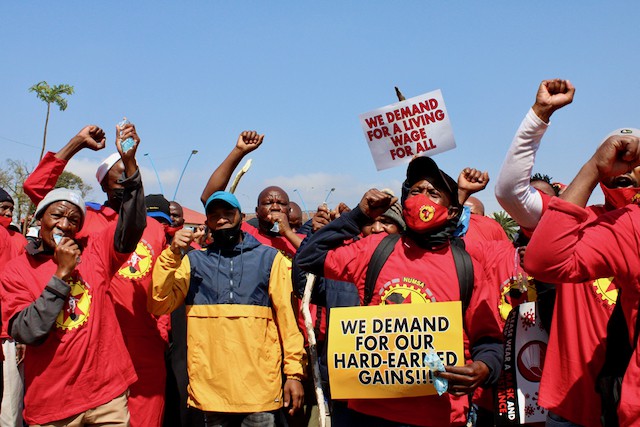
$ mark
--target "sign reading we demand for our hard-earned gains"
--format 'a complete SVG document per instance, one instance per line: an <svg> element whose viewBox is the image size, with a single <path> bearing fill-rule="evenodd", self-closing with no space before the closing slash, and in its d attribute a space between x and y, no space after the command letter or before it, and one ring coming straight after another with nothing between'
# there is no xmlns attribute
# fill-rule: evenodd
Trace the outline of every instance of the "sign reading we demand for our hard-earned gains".
<svg viewBox="0 0 640 427"><path fill-rule="evenodd" d="M331 310L328 345L328 359L329 375L332 398L341 399L391 398L430 395L436 393L431 372L424 364L425 355L429 348L433 349L445 365L464 365L461 303L457 301L421 304L407 304L335 308Z"/></svg>
<svg viewBox="0 0 640 427"><path fill-rule="evenodd" d="M455 141L452 128L440 89L432 92L383 107L359 116L362 127L376 166L377 170L381 170L407 163L416 155L421 156L429 156L455 148Z"/></svg>

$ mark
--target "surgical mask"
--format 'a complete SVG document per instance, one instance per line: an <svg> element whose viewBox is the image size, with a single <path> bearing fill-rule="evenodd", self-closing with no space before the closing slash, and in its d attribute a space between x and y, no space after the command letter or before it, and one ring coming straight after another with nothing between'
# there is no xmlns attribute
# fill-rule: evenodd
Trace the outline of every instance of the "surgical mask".
<svg viewBox="0 0 640 427"><path fill-rule="evenodd" d="M438 229L447 223L448 219L448 208L434 202L424 194L418 194L406 199L403 208L403 217L408 228L418 233L423 233Z"/></svg>
<svg viewBox="0 0 640 427"><path fill-rule="evenodd" d="M640 205L640 188L636 187L614 188L609 188L601 183L600 185L605 197L605 203L610 206L616 209L621 208L629 204L636 204Z"/></svg>
<svg viewBox="0 0 640 427"><path fill-rule="evenodd" d="M236 226L231 228L227 228L215 230L212 233L214 241L214 245L224 248L231 248L239 242L242 231L241 232L240 223Z"/></svg>

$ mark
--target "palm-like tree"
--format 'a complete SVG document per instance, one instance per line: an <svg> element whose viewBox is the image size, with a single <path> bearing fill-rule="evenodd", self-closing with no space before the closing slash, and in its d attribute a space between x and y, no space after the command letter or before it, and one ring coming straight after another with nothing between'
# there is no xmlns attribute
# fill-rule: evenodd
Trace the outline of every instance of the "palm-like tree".
<svg viewBox="0 0 640 427"><path fill-rule="evenodd" d="M74 87L66 84L55 85L51 88L46 81L42 81L29 88L29 92L35 92L38 98L47 103L47 109L42 148L40 156L40 161L45 153L47 129L51 104L54 103L59 107L60 111L65 111L68 105L67 100L61 95L70 95L74 93Z"/></svg>
<svg viewBox="0 0 640 427"><path fill-rule="evenodd" d="M507 235L509 239L513 241L514 236L518 230L518 224L504 211L493 212L492 218L498 222L501 226Z"/></svg>

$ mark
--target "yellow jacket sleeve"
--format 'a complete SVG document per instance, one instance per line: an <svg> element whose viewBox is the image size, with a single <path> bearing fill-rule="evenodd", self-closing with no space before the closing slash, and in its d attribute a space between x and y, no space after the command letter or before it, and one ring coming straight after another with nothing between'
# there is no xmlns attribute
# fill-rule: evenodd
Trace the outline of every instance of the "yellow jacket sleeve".
<svg viewBox="0 0 640 427"><path fill-rule="evenodd" d="M189 288L190 280L190 272L191 268L188 255L181 258L180 254L174 254L169 247L165 248L157 259L153 271L153 281L148 299L148 309L152 314L159 315L170 313L183 303Z"/></svg>
<svg viewBox="0 0 640 427"><path fill-rule="evenodd" d="M292 301L291 262L278 252L274 260L270 276L269 291L279 335L283 351L283 370L286 377L300 380L305 377L306 365L306 353L304 347L304 339L299 329L295 315L297 308L292 307Z"/></svg>

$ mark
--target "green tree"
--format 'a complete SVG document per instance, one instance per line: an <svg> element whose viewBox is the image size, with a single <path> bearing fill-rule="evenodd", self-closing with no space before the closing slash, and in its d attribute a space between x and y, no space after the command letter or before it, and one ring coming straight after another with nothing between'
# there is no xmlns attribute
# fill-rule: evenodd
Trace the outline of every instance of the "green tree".
<svg viewBox="0 0 640 427"><path fill-rule="evenodd" d="M513 241L515 235L519 228L517 223L504 211L493 212L492 218L498 222L501 226L507 235L509 239Z"/></svg>
<svg viewBox="0 0 640 427"><path fill-rule="evenodd" d="M6 159L6 167L0 169L0 187L4 188L14 199L14 219L20 222L28 217L28 215L34 212L35 210L30 200L23 190L23 184L29 175L30 169L24 161L18 160Z"/></svg>
<svg viewBox="0 0 640 427"><path fill-rule="evenodd" d="M76 190L80 192L84 198L93 190L92 186L84 182L81 177L72 173L67 171L63 171L58 180L54 188L66 188Z"/></svg>
<svg viewBox="0 0 640 427"><path fill-rule="evenodd" d="M40 161L45 153L47 130L51 104L55 103L59 107L60 111L64 111L68 107L67 100L61 95L72 95L74 92L74 87L66 84L55 85L51 88L46 81L42 81L29 88L29 92L35 92L38 98L47 104L47 109L42 148L40 156Z"/></svg>

